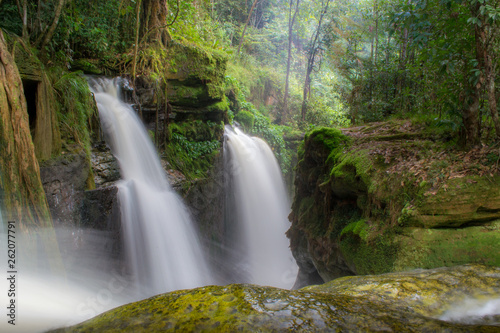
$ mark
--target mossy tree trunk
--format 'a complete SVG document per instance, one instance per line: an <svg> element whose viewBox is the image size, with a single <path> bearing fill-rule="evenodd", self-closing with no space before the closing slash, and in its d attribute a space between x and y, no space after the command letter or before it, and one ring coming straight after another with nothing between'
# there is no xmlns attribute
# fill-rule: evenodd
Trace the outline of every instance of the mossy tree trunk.
<svg viewBox="0 0 500 333"><path fill-rule="evenodd" d="M38 160L41 161L46 160L51 158L52 154L58 154L61 150L61 137L57 120L56 110L57 106L53 88L46 74L43 72L41 76L42 80L37 86L36 101L36 122L35 133L33 138L33 142L35 146L35 153Z"/></svg>
<svg viewBox="0 0 500 333"><path fill-rule="evenodd" d="M141 25L141 42L158 43L164 46L172 39L168 31L167 26L168 4L166 0L142 0L142 6L140 23Z"/></svg>
<svg viewBox="0 0 500 333"><path fill-rule="evenodd" d="M285 85L284 100L283 105L283 109L281 117L281 123L283 126L286 122L288 115L288 104L289 84L289 80L291 61L291 52L293 37L292 33L293 31L293 27L297 13L298 13L300 0L297 0L295 4L295 8L293 16L292 15L293 0L291 0L288 15L288 51L287 64Z"/></svg>
<svg viewBox="0 0 500 333"><path fill-rule="evenodd" d="M35 156L35 152L30 133L27 106L22 83L19 73L12 57L8 50L2 33L0 31L0 82L1 144L1 185L4 192L4 204L14 217L27 224L33 224L40 226L51 222L40 178L38 162ZM22 209L32 207L23 213Z"/></svg>
<svg viewBox="0 0 500 333"><path fill-rule="evenodd" d="M36 251L36 235L30 231L46 229L39 235L52 268L58 271L62 271L60 258L51 218L41 180L38 162L35 155L35 151L30 132L26 101L22 81L17 67L12 56L8 51L2 31L0 29L0 190L2 194L2 214L5 220L14 220L19 227L19 231L29 231L28 237L33 240L30 244L33 248L25 249L26 254L31 250Z"/></svg>

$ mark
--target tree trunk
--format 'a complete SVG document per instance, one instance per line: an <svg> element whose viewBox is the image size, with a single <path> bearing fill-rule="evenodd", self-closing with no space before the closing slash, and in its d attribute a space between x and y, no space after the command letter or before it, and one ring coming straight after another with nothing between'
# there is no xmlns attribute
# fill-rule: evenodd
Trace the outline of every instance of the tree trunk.
<svg viewBox="0 0 500 333"><path fill-rule="evenodd" d="M132 83L134 87L134 95L135 93L135 81L136 75L137 59L139 43L139 33L141 20L140 19L141 0L138 0L136 4L136 24L135 35L134 54L132 66Z"/></svg>
<svg viewBox="0 0 500 333"><path fill-rule="evenodd" d="M477 81L472 88L471 94L470 98L470 103L465 105L463 113L463 117L466 139L465 143L468 148L476 145L480 143L479 120L479 114L481 91L484 83L485 55L485 33L484 24L474 24L475 43L477 64L476 70L479 71ZM472 5L471 10L472 17L480 17L480 3L478 2ZM466 98L466 103L469 102Z"/></svg>
<svg viewBox="0 0 500 333"><path fill-rule="evenodd" d="M496 97L495 90L495 68L493 64L491 53L486 56L486 64L485 69L487 91L488 97L488 102L491 115L495 128L497 140L500 138L500 123L498 114Z"/></svg>
<svg viewBox="0 0 500 333"><path fill-rule="evenodd" d="M53 21L48 30L44 35L44 37L40 47L42 54L45 52L45 46L50 42L58 24L58 22L60 18L61 13L65 3L65 0L59 0L57 4L57 5Z"/></svg>
<svg viewBox="0 0 500 333"><path fill-rule="evenodd" d="M300 0L297 0L296 5L293 16L292 15L293 0L290 0L289 15L289 20L288 43L288 52L287 65L286 76L285 87L284 98L283 109L281 117L281 125L285 124L288 113L288 105L289 83L289 76L290 72L291 60L292 36L294 22L297 14Z"/></svg>
<svg viewBox="0 0 500 333"><path fill-rule="evenodd" d="M16 0L16 3L18 10L22 23L22 35L23 39L27 40L29 38L28 34L28 30L27 5L27 0L22 0L22 4L20 0Z"/></svg>
<svg viewBox="0 0 500 333"><path fill-rule="evenodd" d="M19 72L12 56L8 51L2 31L0 29L0 173L1 177L0 188L2 195L2 215L6 220L13 221L19 234L27 232L26 237L31 240L23 250L24 256L36 256L40 249L36 246L38 241L47 255L47 260L53 271L64 274L50 214L40 176L39 165L36 157L29 126L29 120L23 86ZM34 235L38 230L42 231L38 235Z"/></svg>
<svg viewBox="0 0 500 333"><path fill-rule="evenodd" d="M484 28L485 37L484 35L485 61L485 66L486 88L487 96L490 112L495 128L496 138L500 140L500 123L497 106L495 79L496 71L496 55L495 42L498 35L498 28L499 24L497 22L493 22Z"/></svg>
<svg viewBox="0 0 500 333"><path fill-rule="evenodd" d="M240 50L244 40L245 33L251 17L253 11L258 0L254 0L254 1L249 12L244 28L240 41L237 52L238 55L240 52Z"/></svg>
<svg viewBox="0 0 500 333"><path fill-rule="evenodd" d="M319 38L321 31L322 21L328 10L330 0L326 0L322 7L317 29L314 36L309 55L308 60L304 85L303 94L303 98L301 110L301 117L304 122L307 111L307 105L308 97L310 94L311 74L314 67L315 57L320 47L320 43Z"/></svg>
<svg viewBox="0 0 500 333"><path fill-rule="evenodd" d="M310 84L311 82L310 75L312 71L312 66L308 66L307 71L306 69L306 74L303 92L303 99L301 109L301 118L304 122L307 111L307 106L308 96L310 89Z"/></svg>
<svg viewBox="0 0 500 333"><path fill-rule="evenodd" d="M375 0L375 6L374 4L375 10L376 10L374 14L375 16L375 56L374 60L375 66L377 63L378 45L379 44L378 31L378 27L379 19L378 14L378 7L377 0Z"/></svg>
<svg viewBox="0 0 500 333"><path fill-rule="evenodd" d="M171 38L166 26L168 11L168 5L167 0L143 0L142 2L141 21L140 19L141 27L141 42L144 41L150 43L158 43L163 46L167 45Z"/></svg>

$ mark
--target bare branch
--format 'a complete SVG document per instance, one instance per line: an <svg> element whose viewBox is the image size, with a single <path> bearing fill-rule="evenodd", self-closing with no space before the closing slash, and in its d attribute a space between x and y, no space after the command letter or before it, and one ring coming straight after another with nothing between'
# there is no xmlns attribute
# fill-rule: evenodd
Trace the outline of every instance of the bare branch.
<svg viewBox="0 0 500 333"><path fill-rule="evenodd" d="M238 54L240 53L240 49L243 43L246 30L248 26L248 24L250 20L252 13L258 0L254 0L254 1L251 8L245 24L245 25L241 38L238 48L237 53Z"/></svg>
<svg viewBox="0 0 500 333"><path fill-rule="evenodd" d="M40 46L41 51L43 54L45 46L50 42L58 24L59 19L62 12L62 10L65 4L65 0L59 0L57 4L57 5L54 18L50 27L44 37L42 42Z"/></svg>

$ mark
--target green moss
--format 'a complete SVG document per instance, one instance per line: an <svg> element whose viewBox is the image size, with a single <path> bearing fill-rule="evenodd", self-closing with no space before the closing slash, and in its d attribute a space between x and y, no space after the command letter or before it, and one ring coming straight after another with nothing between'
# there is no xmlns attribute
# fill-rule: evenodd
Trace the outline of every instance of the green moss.
<svg viewBox="0 0 500 333"><path fill-rule="evenodd" d="M99 75L103 74L101 69L99 68L95 62L95 60L87 59L77 59L72 63L71 68L73 71L78 70L80 70L87 74Z"/></svg>
<svg viewBox="0 0 500 333"><path fill-rule="evenodd" d="M333 182L341 183L344 186L350 187L354 189L373 191L373 179L371 171L373 170L373 163L367 154L369 150L357 150L346 152L336 150L331 153L327 161L334 164L334 166L330 172L330 176Z"/></svg>
<svg viewBox="0 0 500 333"><path fill-rule="evenodd" d="M247 132L251 131L254 125L255 117L251 112L243 110L241 110L236 115L234 119L242 125Z"/></svg>
<svg viewBox="0 0 500 333"><path fill-rule="evenodd" d="M306 134L305 141L312 141L316 143L320 143L329 151L335 151L343 144L350 141L348 137L342 133L339 129L322 127L314 130Z"/></svg>
<svg viewBox="0 0 500 333"><path fill-rule="evenodd" d="M474 262L492 266L500 266L500 243L498 240L498 234L500 230L500 221L496 220L486 225L480 226L472 226L467 228L457 229L453 228L439 229L431 229L411 228L405 229L404 233L396 237L397 240L400 244L400 249L395 264L395 269L427 268L459 265Z"/></svg>
<svg viewBox="0 0 500 333"><path fill-rule="evenodd" d="M227 97L225 95L221 101L208 106L207 108L209 112L225 112L229 111L229 102Z"/></svg>
<svg viewBox="0 0 500 333"><path fill-rule="evenodd" d="M196 107L200 105L206 104L211 102L206 86L201 84L194 86L189 86L182 83L178 81L170 81L168 87L168 97L169 103L172 103L174 105L179 105L192 107Z"/></svg>
<svg viewBox="0 0 500 333"><path fill-rule="evenodd" d="M354 222L352 222L345 227L341 232L340 236L342 237L344 234L351 233L358 236L362 240L366 242L368 237L369 231L369 227L364 219Z"/></svg>
<svg viewBox="0 0 500 333"><path fill-rule="evenodd" d="M90 332L262 332L378 332L382 331L397 332L493 332L497 327L486 322L477 325L464 325L435 319L453 304L458 304L468 297L498 298L499 268L488 268L476 265L434 270L372 276L344 277L325 284L292 291L270 287L240 284L224 286L210 286L187 290L175 291L118 307L80 324L51 332L81 333Z"/></svg>
<svg viewBox="0 0 500 333"><path fill-rule="evenodd" d="M68 73L62 72L58 69L54 69L51 75L54 81L54 86L59 104L59 109L57 114L60 125L61 137L64 146L68 147L68 145L76 144L85 150L87 157L90 161L90 137L89 120L93 113L97 113L96 105L88 86L87 81L83 78L79 72L72 72Z"/></svg>
<svg viewBox="0 0 500 333"><path fill-rule="evenodd" d="M172 168L181 172L185 175L187 180L192 180L206 177L220 151L223 131L223 125L209 121L205 122L199 120L187 121L179 124L175 123L169 125L169 139L166 145L165 153L166 157Z"/></svg>
<svg viewBox="0 0 500 333"><path fill-rule="evenodd" d="M373 274L379 274L394 271L394 264L399 247L395 243L392 230L377 234L374 232L369 233L366 225L362 219L350 228L353 230L347 230L341 238L340 243L340 250L345 259L355 267L355 272L360 275ZM356 229L359 234L355 234Z"/></svg>
<svg viewBox="0 0 500 333"><path fill-rule="evenodd" d="M167 56L170 60L167 64L166 72L165 74L167 79L178 77L185 80L190 80L195 79L200 81L206 83L207 91L210 98L222 100L224 95L224 82L227 58L224 53L213 49L204 48L199 45L185 41L174 41L169 47L167 51ZM173 77L169 73L176 73Z"/></svg>

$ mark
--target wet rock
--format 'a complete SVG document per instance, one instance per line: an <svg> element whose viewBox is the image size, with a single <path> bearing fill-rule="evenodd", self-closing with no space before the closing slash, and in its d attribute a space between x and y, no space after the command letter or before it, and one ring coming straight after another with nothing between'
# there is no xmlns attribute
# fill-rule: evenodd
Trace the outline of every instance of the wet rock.
<svg viewBox="0 0 500 333"><path fill-rule="evenodd" d="M85 191L82 209L82 226L85 227L101 230L115 231L120 229L120 212L117 193L119 189L115 186L110 186L88 191Z"/></svg>
<svg viewBox="0 0 500 333"><path fill-rule="evenodd" d="M81 222L81 218L80 214L84 196L84 192L89 174L90 166L87 160L84 152L72 154L64 154L55 159L44 162L40 167L40 173L48 204L55 226L70 225L77 225Z"/></svg>
<svg viewBox="0 0 500 333"><path fill-rule="evenodd" d="M327 332L493 332L499 328L499 322L478 320L474 325L440 320L440 316L456 302L460 302L467 297L500 297L500 268L488 268L481 266L463 266L455 268L361 277L348 277L339 279L324 285L295 291L253 285L239 284L224 286L211 286L188 290L178 291L157 296L111 310L90 320L72 327L53 332L134 332L193 331L246 332L286 332L290 331Z"/></svg>
<svg viewBox="0 0 500 333"><path fill-rule="evenodd" d="M118 163L105 143L101 142L93 148L91 152L91 161L94 177L94 181L97 187L104 187L114 185L114 183L120 179L120 174L119 167Z"/></svg>

